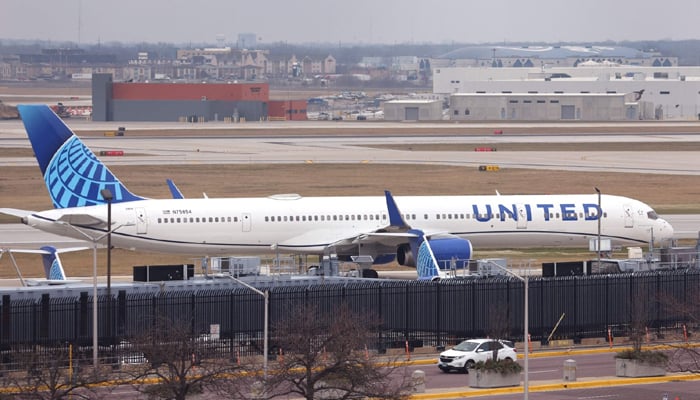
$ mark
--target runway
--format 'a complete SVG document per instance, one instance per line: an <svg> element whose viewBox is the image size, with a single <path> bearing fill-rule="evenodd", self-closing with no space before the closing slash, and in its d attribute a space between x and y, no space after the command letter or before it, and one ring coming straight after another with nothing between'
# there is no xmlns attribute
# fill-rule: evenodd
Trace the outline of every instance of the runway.
<svg viewBox="0 0 700 400"><path fill-rule="evenodd" d="M454 134L452 124L360 123L333 123L314 121L297 123L246 123L245 132L260 130L260 135L240 134L239 124L235 125L219 123L194 124L110 123L112 131L117 124L129 125L129 129L152 130L158 128L166 130L192 130L187 136L132 136L118 137L82 137L87 145L97 152L104 150L124 150L125 157L105 157L104 161L109 165L162 165L266 163L270 164L335 163L424 164L475 167L494 164L506 168L551 169L577 171L631 172L655 174L700 175L700 151L516 151L476 152L472 149L461 151L414 151L372 147L412 144L491 144L497 147L499 143L592 143L602 146L607 142L674 144L700 141L700 126L696 123L687 123L687 132L679 133L663 132L664 126L653 125L653 130L646 124L644 133L566 133L566 125L547 125L548 134L489 135L494 125L484 125L484 134ZM0 148L30 148L20 121L2 121L0 125ZM1 157L0 166L32 166L37 162L31 157ZM75 129L87 126L92 130L106 128L106 123L89 123L85 121L66 121ZM371 135L345 135L342 130L357 130L363 128L377 132ZM284 135L284 130L291 129L309 129L310 135ZM435 129L432 134L401 133L416 129ZM589 124L592 130L600 129L601 124ZM685 130L685 125L674 124L673 128ZM206 135L214 131L223 135ZM615 124L621 129L630 127ZM197 132L202 132L203 136L195 136Z"/></svg>

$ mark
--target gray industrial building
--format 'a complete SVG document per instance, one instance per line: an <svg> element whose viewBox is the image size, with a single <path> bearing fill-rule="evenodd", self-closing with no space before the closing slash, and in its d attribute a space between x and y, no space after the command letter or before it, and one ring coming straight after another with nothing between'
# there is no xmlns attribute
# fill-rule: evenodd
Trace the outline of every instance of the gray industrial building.
<svg viewBox="0 0 700 400"><path fill-rule="evenodd" d="M384 103L384 119L391 121L433 121L442 119L442 101L438 100L431 100L409 99L407 100L397 100L389 101Z"/></svg>
<svg viewBox="0 0 700 400"><path fill-rule="evenodd" d="M635 101L635 95L595 93L564 94L558 93L511 93L507 94L495 93L458 93L450 96L450 120L476 120L480 121L495 120L548 121L569 120L592 121L618 121L643 119L647 113L653 113L653 105Z"/></svg>

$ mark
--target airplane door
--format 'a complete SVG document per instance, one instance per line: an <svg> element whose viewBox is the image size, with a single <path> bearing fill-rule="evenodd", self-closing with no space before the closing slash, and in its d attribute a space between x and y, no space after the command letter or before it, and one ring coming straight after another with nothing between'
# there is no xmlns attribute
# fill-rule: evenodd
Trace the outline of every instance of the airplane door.
<svg viewBox="0 0 700 400"><path fill-rule="evenodd" d="M242 231L245 232L250 232L251 228L251 221L252 219L250 213L242 213L241 217L242 225Z"/></svg>
<svg viewBox="0 0 700 400"><path fill-rule="evenodd" d="M527 227L528 217L526 208L524 204L518 204L516 205L517 209L517 219L516 228L519 229L526 229Z"/></svg>
<svg viewBox="0 0 700 400"><path fill-rule="evenodd" d="M634 214L631 206L629 205L623 205L624 218L625 228L633 228L634 226Z"/></svg>
<svg viewBox="0 0 700 400"><path fill-rule="evenodd" d="M146 234L147 232L147 220L146 213L145 209L141 207L137 207L136 209L135 207L136 220L136 224L137 234Z"/></svg>

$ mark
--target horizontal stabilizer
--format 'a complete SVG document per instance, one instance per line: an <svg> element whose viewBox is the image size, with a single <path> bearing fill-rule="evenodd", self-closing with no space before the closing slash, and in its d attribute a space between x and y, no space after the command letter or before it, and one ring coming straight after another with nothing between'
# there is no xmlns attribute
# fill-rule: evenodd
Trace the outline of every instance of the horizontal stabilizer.
<svg viewBox="0 0 700 400"><path fill-rule="evenodd" d="M0 250L9 253L37 254L69 253L67 252L84 251L92 248L83 246L81 247L59 248L55 248L53 251L42 248L40 249L15 249L11 248L1 249Z"/></svg>
<svg viewBox="0 0 700 400"><path fill-rule="evenodd" d="M26 217L34 213L34 211L10 208L0 208L0 213L17 217L22 218Z"/></svg>
<svg viewBox="0 0 700 400"><path fill-rule="evenodd" d="M107 226L107 221L93 216L88 214L77 213L75 214L65 214L60 217L58 221L64 222L70 225L82 226L105 227Z"/></svg>

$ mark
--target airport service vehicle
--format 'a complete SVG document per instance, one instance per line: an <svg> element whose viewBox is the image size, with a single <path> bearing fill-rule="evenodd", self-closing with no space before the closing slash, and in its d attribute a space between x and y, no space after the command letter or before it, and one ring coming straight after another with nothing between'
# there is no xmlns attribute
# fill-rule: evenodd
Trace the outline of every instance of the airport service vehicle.
<svg viewBox="0 0 700 400"><path fill-rule="evenodd" d="M503 340L485 339L469 339L459 343L454 347L441 353L438 360L438 368L444 372L449 372L453 370L462 372L466 372L478 362L484 362L492 358L495 350L497 353L497 359L517 361L517 354L512 342Z"/></svg>
<svg viewBox="0 0 700 400"><path fill-rule="evenodd" d="M465 268L472 257L473 246L493 248L537 247L587 247L592 238L610 239L614 245L660 243L672 239L673 230L668 222L658 217L652 208L637 200L621 196L588 194L448 196L393 196L388 190L382 196L304 197L295 193L256 198L187 198L170 182L172 199L149 199L132 193L93 153L54 112L44 105L19 105L19 111L55 208L40 212L3 207L0 212L20 217L25 224L44 231L83 240L87 237L106 242L105 233L111 231L112 246L128 249L207 256L254 255L282 253L292 254L337 255L338 259L348 261L355 256L370 256L376 265L396 260L400 265L417 267L419 279L434 279L445 275L445 270Z"/></svg>

